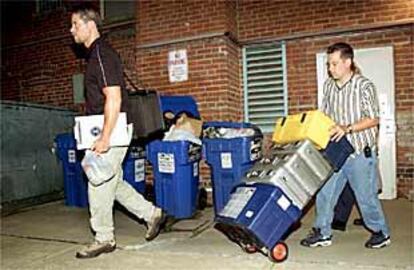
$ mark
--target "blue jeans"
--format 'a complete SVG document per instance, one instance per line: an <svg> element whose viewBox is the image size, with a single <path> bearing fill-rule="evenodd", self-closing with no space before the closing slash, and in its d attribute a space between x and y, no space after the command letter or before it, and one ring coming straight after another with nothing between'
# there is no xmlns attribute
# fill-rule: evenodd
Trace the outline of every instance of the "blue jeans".
<svg viewBox="0 0 414 270"><path fill-rule="evenodd" d="M316 198L316 219L314 227L321 229L322 236L327 237L331 235L331 225L333 218L335 206L342 191L348 180L355 195L356 200L361 212L364 223L371 231L376 232L382 231L385 235L389 235L389 228L386 223L381 204L378 198L377 191L378 180L377 159L375 153L372 153L372 157L366 158L362 153L349 158L340 170L332 175L319 192Z"/></svg>

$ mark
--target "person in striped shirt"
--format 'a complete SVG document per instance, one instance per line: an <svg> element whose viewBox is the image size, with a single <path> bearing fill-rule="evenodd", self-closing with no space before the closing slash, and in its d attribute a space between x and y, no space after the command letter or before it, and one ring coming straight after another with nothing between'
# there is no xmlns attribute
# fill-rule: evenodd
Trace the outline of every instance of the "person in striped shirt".
<svg viewBox="0 0 414 270"><path fill-rule="evenodd" d="M379 105L375 86L370 80L356 72L353 49L348 43L335 43L327 48L329 77L324 83L323 94L322 110L335 121L336 125L331 130L331 140L339 141L345 135L355 149L355 153L346 161L341 170L333 174L316 196L316 218L313 229L308 236L299 243L307 247L329 246L332 242L332 232L331 225L333 218L335 205L347 182L354 192L356 200L366 227L373 233L370 238L365 244L366 248L381 248L390 244L390 232L377 193L377 180L378 176L377 163L377 141L379 118Z"/></svg>

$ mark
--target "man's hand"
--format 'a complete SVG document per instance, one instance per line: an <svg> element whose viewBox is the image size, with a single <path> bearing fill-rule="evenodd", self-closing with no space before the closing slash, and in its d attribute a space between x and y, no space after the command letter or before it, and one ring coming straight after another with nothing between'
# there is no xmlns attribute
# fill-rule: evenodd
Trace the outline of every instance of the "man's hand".
<svg viewBox="0 0 414 270"><path fill-rule="evenodd" d="M345 126L339 125L335 125L330 129L330 133L331 139L332 140L336 142L338 142L345 134L346 136L347 131L347 127Z"/></svg>
<svg viewBox="0 0 414 270"><path fill-rule="evenodd" d="M97 154L99 154L107 152L109 149L109 140L106 140L101 137L96 141L94 143L91 148L91 150Z"/></svg>

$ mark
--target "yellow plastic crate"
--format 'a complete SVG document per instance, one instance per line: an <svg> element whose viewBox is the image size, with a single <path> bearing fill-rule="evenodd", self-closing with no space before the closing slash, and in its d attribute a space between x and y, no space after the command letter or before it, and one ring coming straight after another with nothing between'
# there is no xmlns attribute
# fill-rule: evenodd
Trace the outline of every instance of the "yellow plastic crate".
<svg viewBox="0 0 414 270"><path fill-rule="evenodd" d="M277 120L272 140L279 144L285 144L308 139L314 143L317 148L324 149L327 145L329 143L330 137L329 129L336 124L335 122L322 112L314 110L281 118Z"/></svg>

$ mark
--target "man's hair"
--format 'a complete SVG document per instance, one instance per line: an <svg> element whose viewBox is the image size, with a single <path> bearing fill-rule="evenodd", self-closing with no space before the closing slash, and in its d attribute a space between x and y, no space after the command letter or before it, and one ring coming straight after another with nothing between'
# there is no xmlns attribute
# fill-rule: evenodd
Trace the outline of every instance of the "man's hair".
<svg viewBox="0 0 414 270"><path fill-rule="evenodd" d="M94 21L99 31L102 25L102 21L101 18L99 14L95 9L88 7L78 7L74 9L72 13L74 14L78 14L80 17L85 23L89 21Z"/></svg>
<svg viewBox="0 0 414 270"><path fill-rule="evenodd" d="M327 49L327 54L331 54L336 52L339 51L340 53L340 57L345 60L346 59L350 59L351 61L351 70L356 73L360 73L360 72L359 68L355 65L354 60L354 52L352 46L347 43L341 42L339 42L329 46Z"/></svg>
<svg viewBox="0 0 414 270"><path fill-rule="evenodd" d="M327 49L327 53L330 54L331 54L337 51L340 51L341 55L341 58L345 59L349 59L353 60L354 56L353 48L348 44L343 42L339 42L329 46Z"/></svg>

